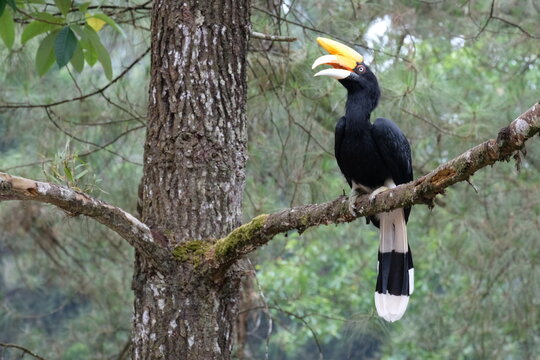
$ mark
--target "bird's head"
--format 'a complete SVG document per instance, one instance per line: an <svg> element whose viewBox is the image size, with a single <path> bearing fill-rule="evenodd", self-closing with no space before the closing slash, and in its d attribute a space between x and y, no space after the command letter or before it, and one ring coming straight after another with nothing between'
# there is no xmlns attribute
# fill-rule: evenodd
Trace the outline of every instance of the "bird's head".
<svg viewBox="0 0 540 360"><path fill-rule="evenodd" d="M371 100L374 109L379 99L380 95L380 90L376 76L364 62L363 56L353 49L336 41L330 39L319 37L317 41L329 54L317 58L313 64L312 69L324 64L332 66L332 68L326 69L318 72L313 76L328 76L338 80L350 93L361 95Z"/></svg>

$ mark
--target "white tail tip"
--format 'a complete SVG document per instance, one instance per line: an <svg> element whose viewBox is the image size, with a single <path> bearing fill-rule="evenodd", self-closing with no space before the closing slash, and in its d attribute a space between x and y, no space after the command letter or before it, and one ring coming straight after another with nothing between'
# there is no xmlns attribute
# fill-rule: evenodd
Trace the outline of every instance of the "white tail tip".
<svg viewBox="0 0 540 360"><path fill-rule="evenodd" d="M394 322L401 319L405 312L409 301L409 296L401 295L399 296L387 294L382 294L375 292L375 305L377 310L377 314L385 320L390 322Z"/></svg>

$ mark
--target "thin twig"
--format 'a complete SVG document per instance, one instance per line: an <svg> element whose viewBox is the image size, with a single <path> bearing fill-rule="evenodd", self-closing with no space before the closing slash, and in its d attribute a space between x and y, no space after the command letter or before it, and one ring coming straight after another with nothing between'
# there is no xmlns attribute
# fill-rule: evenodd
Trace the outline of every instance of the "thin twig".
<svg viewBox="0 0 540 360"><path fill-rule="evenodd" d="M298 41L296 37L283 36L275 35L271 35L253 31L251 33L251 38L255 38L257 39L273 41L284 42L291 42Z"/></svg>
<svg viewBox="0 0 540 360"><path fill-rule="evenodd" d="M98 89L93 92L84 95L51 103L45 104L12 104L0 105L0 109L5 109L9 108L13 109L26 108L42 108L51 107L75 101L79 101L90 97L103 92L119 80L125 75L146 55L150 52L150 47L138 57L115 78L103 87Z"/></svg>
<svg viewBox="0 0 540 360"><path fill-rule="evenodd" d="M32 356L37 359L42 360L47 360L24 347L19 345L6 343L0 343L0 346L8 348L14 348L23 351L23 352Z"/></svg>

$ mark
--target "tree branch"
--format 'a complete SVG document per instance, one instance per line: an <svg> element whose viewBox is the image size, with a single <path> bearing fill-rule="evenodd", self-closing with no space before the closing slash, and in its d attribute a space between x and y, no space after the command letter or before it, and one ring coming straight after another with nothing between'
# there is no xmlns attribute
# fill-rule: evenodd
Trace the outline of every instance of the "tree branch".
<svg viewBox="0 0 540 360"><path fill-rule="evenodd" d="M252 31L251 34L251 38L255 38L257 39L273 41L288 42L293 42L297 40L297 38L295 37L272 35L262 33L254 31Z"/></svg>
<svg viewBox="0 0 540 360"><path fill-rule="evenodd" d="M516 119L508 126L500 130L497 137L478 145L446 163L429 173L415 180L379 194L371 202L367 195L358 198L356 203L357 215L349 213L347 196L342 196L330 202L299 206L268 215L261 215L234 230L227 236L219 240L203 254L210 263L211 269L220 272L238 259L265 244L278 234L294 230L301 232L310 227L350 222L359 217L372 215L415 204L425 204L432 206L436 195L443 194L446 188L458 182L467 181L478 170L499 161L510 159L511 155L522 148L527 140L540 132L540 101Z"/></svg>
<svg viewBox="0 0 540 360"><path fill-rule="evenodd" d="M94 198L80 191L57 185L14 176L0 172L0 201L11 200L31 200L55 205L73 216L84 215L91 217L114 231L124 238L137 250L145 254L150 261L157 261L160 266L159 259L165 259L166 250L154 242L154 237L150 228L132 215L117 207L112 206L103 201Z"/></svg>
<svg viewBox="0 0 540 360"><path fill-rule="evenodd" d="M24 347L19 345L13 344L4 343L0 343L0 347L11 348L17 349L39 360L46 360L46 359L40 356Z"/></svg>
<svg viewBox="0 0 540 360"><path fill-rule="evenodd" d="M125 211L78 191L53 184L13 176L0 172L0 201L9 200L32 200L52 204L57 206L74 216L82 214L93 218L116 232L142 253L160 269L164 267L170 255L182 261L188 261L197 266L204 262L204 266L215 274L223 274L228 267L242 257L270 241L275 235L294 230L302 231L315 226L351 222L357 218L371 215L415 204L426 204L433 207L435 195L442 194L446 188L458 182L467 181L478 170L499 161L506 160L522 148L527 140L540 132L540 101L516 119L508 126L500 130L497 137L478 145L416 180L379 194L371 201L367 195L358 198L355 205L358 212L354 215L349 212L348 197L341 196L334 200L326 203L304 205L283 210L273 214L260 215L213 243L194 240L180 243L171 252L162 245L150 228Z"/></svg>

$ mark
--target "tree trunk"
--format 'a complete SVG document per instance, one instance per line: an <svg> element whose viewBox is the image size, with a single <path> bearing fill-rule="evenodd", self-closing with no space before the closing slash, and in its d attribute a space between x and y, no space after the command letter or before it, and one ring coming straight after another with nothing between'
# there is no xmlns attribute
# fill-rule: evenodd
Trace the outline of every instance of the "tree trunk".
<svg viewBox="0 0 540 360"><path fill-rule="evenodd" d="M195 240L216 239L224 236L240 224L242 196L245 179L246 145L246 56L249 33L249 0L228 0L220 1L204 0L194 1L156 0L154 4L152 20L152 62L147 132L144 157L142 217L162 246L169 249L170 257L151 261L138 252L136 261L133 288L135 293L133 343L133 359L171 358L178 359L229 359L231 355L233 326L237 313L241 268L236 264L224 274L207 274L197 262L177 261L174 249L180 244Z"/></svg>

